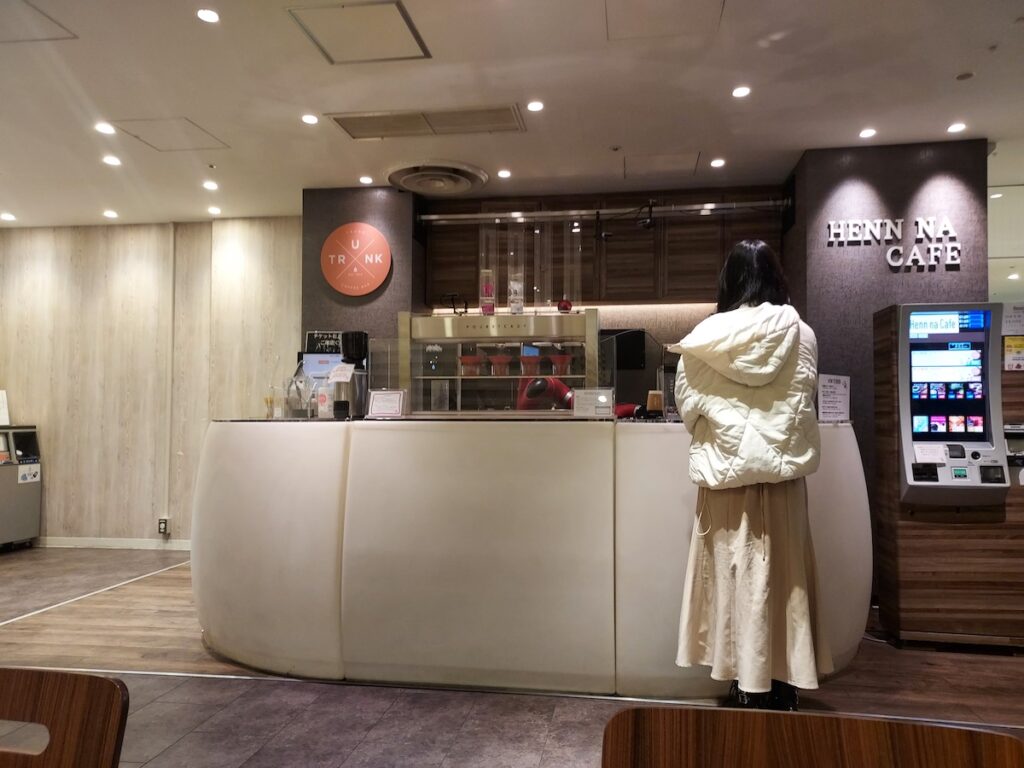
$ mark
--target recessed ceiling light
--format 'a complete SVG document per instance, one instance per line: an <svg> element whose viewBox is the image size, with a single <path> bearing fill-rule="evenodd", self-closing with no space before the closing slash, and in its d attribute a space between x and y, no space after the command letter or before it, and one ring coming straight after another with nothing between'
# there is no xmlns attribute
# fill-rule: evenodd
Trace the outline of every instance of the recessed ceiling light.
<svg viewBox="0 0 1024 768"><path fill-rule="evenodd" d="M1020 277L1018 273L1017 272L1013 272L1008 275L1008 279L1014 280L1018 280Z"/></svg>
<svg viewBox="0 0 1024 768"><path fill-rule="evenodd" d="M859 134L860 138L866 139L874 137L877 133L876 129L868 127L861 130Z"/></svg>
<svg viewBox="0 0 1024 768"><path fill-rule="evenodd" d="M112 166L119 166L122 164L120 160L117 156L111 155L105 155L101 160L106 164Z"/></svg>
<svg viewBox="0 0 1024 768"><path fill-rule="evenodd" d="M205 180L202 185L206 190L212 191L216 191L219 187L218 183L212 180Z"/></svg>
<svg viewBox="0 0 1024 768"><path fill-rule="evenodd" d="M506 169L500 169L497 174L499 178L506 179L511 177L511 171Z"/></svg>
<svg viewBox="0 0 1024 768"><path fill-rule="evenodd" d="M219 15L216 11L209 9L201 9L196 13L199 19L207 23L217 23L219 20Z"/></svg>
<svg viewBox="0 0 1024 768"><path fill-rule="evenodd" d="M7 221L16 221L16 216L9 212L2 212L0 215L0 220Z"/></svg>
<svg viewBox="0 0 1024 768"><path fill-rule="evenodd" d="M711 215L711 210L706 208L700 211L700 215L705 216Z"/></svg>
<svg viewBox="0 0 1024 768"><path fill-rule="evenodd" d="M952 133L958 133L964 131L966 128L966 124L960 122L956 122L947 127L947 132Z"/></svg>
<svg viewBox="0 0 1024 768"><path fill-rule="evenodd" d="M995 193L990 196L990 199L998 199L1003 197L1003 193Z"/></svg>
<svg viewBox="0 0 1024 768"><path fill-rule="evenodd" d="M706 203L702 205L705 210L711 210L715 208L717 204L713 203Z"/></svg>
<svg viewBox="0 0 1024 768"><path fill-rule="evenodd" d="M103 211L103 216L110 219L114 219L118 218L118 214L116 211L109 209Z"/></svg>
<svg viewBox="0 0 1024 768"><path fill-rule="evenodd" d="M715 158L710 161L710 166L716 168L720 168L724 166L726 161L721 158Z"/></svg>
<svg viewBox="0 0 1024 768"><path fill-rule="evenodd" d="M220 215L222 210L218 207L214 206L210 206L207 211L212 215Z"/></svg>
<svg viewBox="0 0 1024 768"><path fill-rule="evenodd" d="M543 110L544 106L543 102L539 101L532 101L527 104L527 109L532 112L538 112Z"/></svg>
<svg viewBox="0 0 1024 768"><path fill-rule="evenodd" d="M367 185L374 183L372 177L364 175L359 178L359 182L362 184Z"/></svg>
<svg viewBox="0 0 1024 768"><path fill-rule="evenodd" d="M743 98L747 96L751 93L751 88L747 86L739 86L734 88L732 92L732 96L736 98Z"/></svg>
<svg viewBox="0 0 1024 768"><path fill-rule="evenodd" d="M312 114L304 114L301 118L304 123L308 125L315 125L319 123L319 119L316 115Z"/></svg>
<svg viewBox="0 0 1024 768"><path fill-rule="evenodd" d="M102 122L97 122L94 126L95 130L101 133L109 135L116 133L116 130L110 123L101 121Z"/></svg>

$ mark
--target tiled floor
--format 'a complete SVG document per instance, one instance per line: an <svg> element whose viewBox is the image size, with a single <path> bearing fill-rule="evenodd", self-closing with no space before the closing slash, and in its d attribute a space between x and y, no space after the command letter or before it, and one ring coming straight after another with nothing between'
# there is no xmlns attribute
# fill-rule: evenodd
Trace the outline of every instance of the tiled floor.
<svg viewBox="0 0 1024 768"><path fill-rule="evenodd" d="M483 692L426 690L277 680L120 673L129 688L131 709L122 753L123 766L199 768L402 768L486 766L490 768L599 767L602 728L616 711L636 703L603 699ZM802 709L907 717L985 725L1020 735L1024 732L1024 707L1020 695L1024 657L993 653L896 648L868 637L852 665L803 698ZM0 655L37 654L36 665L59 666L69 644L79 649L90 641L96 647L87 658L94 668L155 670L175 662L186 667L209 655L200 645L186 653L174 643L182 634L195 644L197 632L186 565L115 590L9 624L0 631ZM36 550L0 555L0 623L4 611L18 615L184 561L186 553L67 550ZM140 667L100 665L100 648L112 649L118 661L131 660ZM141 620L124 607L133 601L162 607ZM211 657L228 673L248 674L245 669ZM64 640L59 632L80 634ZM130 632L120 624L139 624Z"/></svg>
<svg viewBox="0 0 1024 768"><path fill-rule="evenodd" d="M122 755L122 766L159 768L425 768L432 766L443 768L597 768L600 764L601 737L605 723L627 703L564 697L408 689L259 680L234 680L127 675L123 677L130 690L131 708Z"/></svg>

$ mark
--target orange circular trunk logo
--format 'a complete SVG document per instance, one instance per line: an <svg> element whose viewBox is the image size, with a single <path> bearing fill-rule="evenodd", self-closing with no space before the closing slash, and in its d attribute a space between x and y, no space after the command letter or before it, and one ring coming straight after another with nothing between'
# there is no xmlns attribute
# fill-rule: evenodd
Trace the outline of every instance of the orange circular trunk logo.
<svg viewBox="0 0 1024 768"><path fill-rule="evenodd" d="M344 224L335 230L325 239L321 252L321 266L324 277L335 290L347 296L364 296L374 291L382 285L390 272L392 261L390 248L383 234L373 226L362 222Z"/></svg>

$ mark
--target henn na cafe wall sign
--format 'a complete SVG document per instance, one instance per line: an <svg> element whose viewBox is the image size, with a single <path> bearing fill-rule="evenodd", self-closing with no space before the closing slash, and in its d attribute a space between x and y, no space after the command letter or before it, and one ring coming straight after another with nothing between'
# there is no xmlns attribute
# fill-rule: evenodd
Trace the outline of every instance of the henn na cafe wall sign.
<svg viewBox="0 0 1024 768"><path fill-rule="evenodd" d="M913 218L912 233L908 227L908 235L913 234L914 241L908 246L904 241L904 219L873 219L829 220L827 224L828 235L827 246L886 245L885 260L892 269L937 267L940 263L948 270L958 270L961 264L962 246L948 216Z"/></svg>
<svg viewBox="0 0 1024 768"><path fill-rule="evenodd" d="M364 296L378 289L385 281L391 269L392 263L391 249L385 237L378 229L364 222L351 222L338 227L325 239L321 251L321 267L324 278L335 290L344 295L353 297Z"/></svg>

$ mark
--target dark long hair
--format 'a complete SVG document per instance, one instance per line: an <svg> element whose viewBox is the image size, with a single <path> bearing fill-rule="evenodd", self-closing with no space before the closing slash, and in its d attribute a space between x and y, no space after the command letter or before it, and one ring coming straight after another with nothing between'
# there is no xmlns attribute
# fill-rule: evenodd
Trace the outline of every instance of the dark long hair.
<svg viewBox="0 0 1024 768"><path fill-rule="evenodd" d="M778 258L770 246L760 240L744 240L735 244L728 255L719 276L717 312L731 311L747 304L759 305L766 302L779 305L791 304L787 283Z"/></svg>

